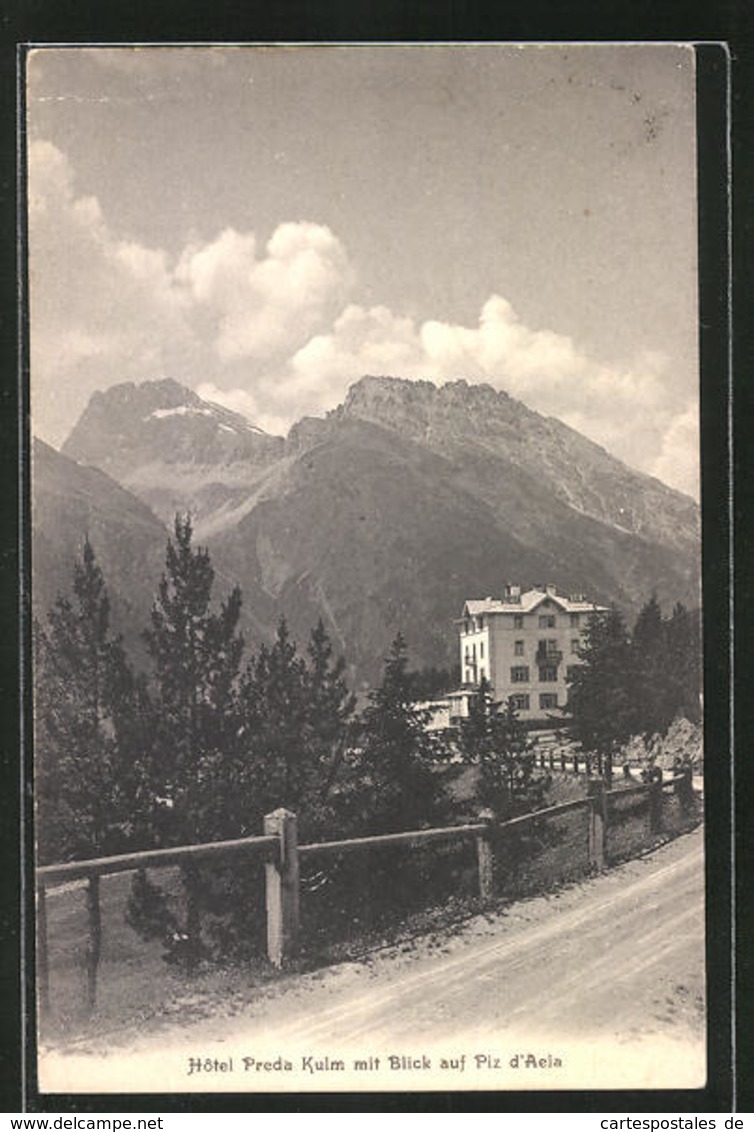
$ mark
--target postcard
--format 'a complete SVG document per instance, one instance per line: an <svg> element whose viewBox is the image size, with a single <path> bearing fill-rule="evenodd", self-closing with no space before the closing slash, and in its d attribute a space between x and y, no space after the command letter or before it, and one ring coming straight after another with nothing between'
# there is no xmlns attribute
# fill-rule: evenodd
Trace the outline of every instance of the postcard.
<svg viewBox="0 0 754 1132"><path fill-rule="evenodd" d="M696 52L685 43L32 46L25 55L36 871L38 1083L42 1094L702 1088L707 1080L701 573Z"/></svg>

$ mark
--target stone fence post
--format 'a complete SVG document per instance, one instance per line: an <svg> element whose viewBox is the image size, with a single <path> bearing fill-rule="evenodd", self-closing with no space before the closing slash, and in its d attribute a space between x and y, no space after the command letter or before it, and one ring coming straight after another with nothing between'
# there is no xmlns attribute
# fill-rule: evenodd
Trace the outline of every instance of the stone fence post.
<svg viewBox="0 0 754 1132"><path fill-rule="evenodd" d="M264 834L279 837L279 862L269 862L265 865L267 932L267 957L273 965L279 968L296 953L298 947L299 925L299 869L297 823L296 815L282 808L264 816Z"/></svg>
<svg viewBox="0 0 754 1132"><path fill-rule="evenodd" d="M590 867L595 872L601 871L604 867L605 861L605 830L607 811L607 803L604 779L600 778L590 778L587 782L587 794L590 800L588 840L588 856Z"/></svg>
<svg viewBox="0 0 754 1132"><path fill-rule="evenodd" d="M484 902L488 902L493 898L494 882L494 858L491 840L492 824L495 819L495 813L490 809L483 809L480 813L480 819L488 825L486 831L476 834L476 840L478 871L478 883L480 899Z"/></svg>
<svg viewBox="0 0 754 1132"><path fill-rule="evenodd" d="M660 770L658 777L652 779L650 783L649 794L649 827L651 833L659 833L662 829L662 809L663 805L662 786L662 773Z"/></svg>
<svg viewBox="0 0 754 1132"><path fill-rule="evenodd" d="M676 783L676 792L684 810L688 810L692 808L694 801L694 794L692 778L693 771L691 765L685 765L681 770L680 777Z"/></svg>

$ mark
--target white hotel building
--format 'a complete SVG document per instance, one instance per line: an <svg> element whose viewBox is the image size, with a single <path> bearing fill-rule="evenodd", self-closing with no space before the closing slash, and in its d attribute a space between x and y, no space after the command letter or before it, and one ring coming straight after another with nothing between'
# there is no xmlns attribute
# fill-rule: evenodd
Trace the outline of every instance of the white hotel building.
<svg viewBox="0 0 754 1132"><path fill-rule="evenodd" d="M468 715L468 700L483 677L490 682L494 702L503 706L511 695L521 720L525 722L543 721L557 716L557 708L565 706L567 698L567 678L572 667L581 663L577 654L583 632L592 613L607 609L586 600L582 595L568 597L558 593L555 586L548 584L522 592L520 585L506 585L502 599L468 600L458 623L460 636L461 688L449 696L451 722Z"/></svg>

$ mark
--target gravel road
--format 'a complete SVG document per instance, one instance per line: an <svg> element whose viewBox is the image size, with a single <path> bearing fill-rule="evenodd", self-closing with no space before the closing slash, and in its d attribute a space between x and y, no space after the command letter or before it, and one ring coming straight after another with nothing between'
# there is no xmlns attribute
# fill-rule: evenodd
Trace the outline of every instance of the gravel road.
<svg viewBox="0 0 754 1132"><path fill-rule="evenodd" d="M217 1004L211 1015L181 1026L174 1017L160 1032L133 1034L117 1048L50 1052L41 1062L43 1081L62 1082L72 1091L123 1088L123 1080L139 1080L146 1089L275 1090L438 1088L697 1087L704 1083L704 901L703 834L700 828L645 856L554 894L529 899L464 924L461 929L371 955L365 960L282 980L263 998Z"/></svg>

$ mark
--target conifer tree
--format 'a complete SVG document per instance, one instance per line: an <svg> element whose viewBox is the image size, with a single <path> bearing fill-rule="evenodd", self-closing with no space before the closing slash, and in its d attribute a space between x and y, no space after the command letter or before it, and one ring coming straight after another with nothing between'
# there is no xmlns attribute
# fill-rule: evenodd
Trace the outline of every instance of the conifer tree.
<svg viewBox="0 0 754 1132"><path fill-rule="evenodd" d="M675 712L685 717L693 723L699 723L701 718L701 639L698 615L693 615L680 603L676 603L670 618L666 623L666 636L667 656L666 665Z"/></svg>
<svg viewBox="0 0 754 1132"><path fill-rule="evenodd" d="M262 645L247 667L242 686L243 722L242 741L246 756L246 767L258 816L282 805L297 813L301 832L322 835L335 821L330 796L342 769L356 701L344 680L345 659L333 660L332 645L321 620L311 633L307 658L300 655L290 635L285 618L280 619L273 645Z"/></svg>
<svg viewBox="0 0 754 1132"><path fill-rule="evenodd" d="M634 731L648 739L657 734L664 734L675 715L677 705L671 686L666 625L655 593L640 611L635 624L631 642L631 666L627 673L634 714Z"/></svg>
<svg viewBox="0 0 754 1132"><path fill-rule="evenodd" d="M576 667L569 681L567 712L569 733L586 749L607 757L610 778L612 756L616 748L633 734L636 728L635 704L631 694L630 679L632 660L628 633L622 615L614 606L611 610L595 612L590 616L579 652L582 664Z"/></svg>
<svg viewBox="0 0 754 1132"><path fill-rule="evenodd" d="M35 741L39 852L42 860L77 858L119 851L132 841L140 786L132 770L133 747L130 742L136 709L136 682L119 638L110 631L110 607L105 582L88 537L80 557L74 563L72 596L59 595L44 625L37 623L34 630L35 674Z"/></svg>
<svg viewBox="0 0 754 1132"><path fill-rule="evenodd" d="M308 823L320 831L331 819L331 794L337 784L352 731L352 722L357 698L349 691L345 678L345 660L342 656L334 661L332 645L321 617L311 634L308 650L309 658L306 675L307 710L308 714L306 742L311 773L311 783L308 800Z"/></svg>
<svg viewBox="0 0 754 1132"><path fill-rule="evenodd" d="M273 645L263 644L248 665L242 687L244 720L242 733L249 781L253 781L254 805L260 819L266 811L283 806L298 813L307 786L307 771L303 742L306 729L307 709L306 666L290 636L286 621L281 617Z"/></svg>
<svg viewBox="0 0 754 1132"><path fill-rule="evenodd" d="M233 835L237 815L233 812L235 760L239 726L238 677L244 644L238 628L241 605L241 591L235 587L216 613L211 606L214 572L207 550L193 546L191 518L176 515L173 539L168 540L165 569L151 615L151 626L144 635L154 667L154 729L153 788L163 802L161 840L168 842L192 842Z"/></svg>
<svg viewBox="0 0 754 1132"><path fill-rule="evenodd" d="M635 625L631 644L632 666L632 694L636 716L636 731L648 738L655 735L664 735L676 717L681 715L696 723L700 718L700 644L697 624L682 604L677 603L670 618L664 618L654 595L640 612Z"/></svg>
<svg viewBox="0 0 754 1132"><path fill-rule="evenodd" d="M527 810L540 801L544 784L535 778L533 756L525 727L519 719L513 699L509 697L502 712L492 698L490 682L485 677L481 680L476 693L469 701L469 716L462 721L459 741L462 759L480 769L477 796L483 807L493 809L498 816L508 816L513 813Z"/></svg>
<svg viewBox="0 0 754 1132"><path fill-rule="evenodd" d="M491 686L487 678L483 676L474 694L469 697L467 716L460 721L460 747L464 761L481 765L490 755L493 745L494 720L498 706L492 701Z"/></svg>
<svg viewBox="0 0 754 1132"><path fill-rule="evenodd" d="M370 701L361 718L357 802L362 826L387 831L413 828L441 815L444 800L440 780L433 770L434 763L448 756L439 741L427 733L424 714L416 710L412 698L405 639L398 633L385 661L382 683L370 693Z"/></svg>

